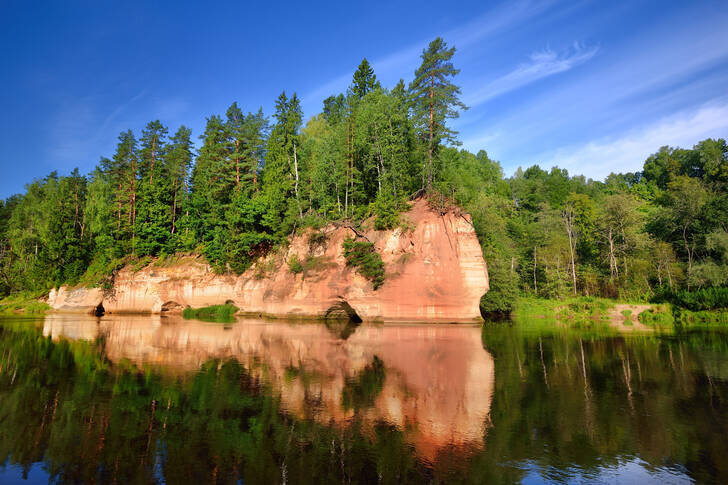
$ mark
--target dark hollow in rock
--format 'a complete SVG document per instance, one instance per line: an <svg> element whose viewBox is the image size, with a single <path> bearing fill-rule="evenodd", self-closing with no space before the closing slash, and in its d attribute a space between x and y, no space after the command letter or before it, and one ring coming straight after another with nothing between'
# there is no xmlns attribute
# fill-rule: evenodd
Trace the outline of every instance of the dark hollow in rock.
<svg viewBox="0 0 728 485"><path fill-rule="evenodd" d="M174 301L168 301L162 305L161 310L162 313L180 313L184 310L184 306Z"/></svg>

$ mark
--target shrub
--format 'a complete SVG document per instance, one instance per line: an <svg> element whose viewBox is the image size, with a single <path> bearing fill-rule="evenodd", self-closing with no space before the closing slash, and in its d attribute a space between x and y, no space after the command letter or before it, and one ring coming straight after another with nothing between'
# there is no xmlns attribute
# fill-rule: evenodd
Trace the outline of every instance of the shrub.
<svg viewBox="0 0 728 485"><path fill-rule="evenodd" d="M294 274L298 274L303 272L304 268L301 262L296 254L293 254L288 261L289 271Z"/></svg>
<svg viewBox="0 0 728 485"><path fill-rule="evenodd" d="M672 291L668 290L661 293L657 293L652 301L661 302L669 302L676 306L693 311L699 311L728 308L728 287L712 287L691 291L684 290L676 291Z"/></svg>
<svg viewBox="0 0 728 485"><path fill-rule="evenodd" d="M399 215L402 210L402 203L396 199L385 197L378 197L374 203L374 211L376 215L376 218L374 222L374 228L377 230L388 230L393 229L399 225L400 219Z"/></svg>
<svg viewBox="0 0 728 485"><path fill-rule="evenodd" d="M484 319L495 318L501 318L507 316L513 311L514 305L519 293L516 276L496 262L490 266L490 290L481 298L480 305L481 314Z"/></svg>
<svg viewBox="0 0 728 485"><path fill-rule="evenodd" d="M230 323L235 321L234 315L239 309L235 306L231 304L225 304L223 305L216 305L197 309L187 308L183 312L183 318L188 319L196 319L209 322Z"/></svg>
<svg viewBox="0 0 728 485"><path fill-rule="evenodd" d="M355 267L358 273L371 281L375 290L379 288L384 282L385 276L384 264L380 255L377 253L373 243L366 241L357 241L348 236L343 243L344 254L347 266Z"/></svg>
<svg viewBox="0 0 728 485"><path fill-rule="evenodd" d="M662 305L655 308L648 309L642 312L638 315L638 319L642 324L655 327L668 326L672 326L674 323L674 317L667 305Z"/></svg>

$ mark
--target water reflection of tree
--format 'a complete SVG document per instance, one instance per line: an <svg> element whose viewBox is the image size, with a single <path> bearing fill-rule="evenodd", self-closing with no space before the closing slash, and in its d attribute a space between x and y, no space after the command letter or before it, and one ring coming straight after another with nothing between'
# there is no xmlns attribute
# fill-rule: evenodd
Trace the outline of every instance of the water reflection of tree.
<svg viewBox="0 0 728 485"><path fill-rule="evenodd" d="M357 375L352 378L347 379L342 394L342 405L344 409L359 409L373 406L376 398L381 392L384 384L385 374L385 369L383 361L375 355L371 363L366 365Z"/></svg>
<svg viewBox="0 0 728 485"><path fill-rule="evenodd" d="M382 422L366 427L356 414L346 426L325 426L308 419L296 419L283 412L273 394L236 361L209 361L194 375L170 376L150 368L140 370L129 362L109 363L98 350L102 343L52 342L30 327L0 325L0 461L28 468L34 463L42 463L55 482L138 483L200 483L219 482L291 483L511 483L523 479L525 462L564 473L570 465L591 471L637 456L654 467L681 463L698 482L728 482L727 453L728 348L725 335L706 332L685 333L677 338L599 336L595 334L544 333L528 335L517 328L485 327L482 343L495 356L495 392L483 451L468 457L459 449L443 450L433 463L422 463L400 429ZM351 403L371 401L384 377L374 360L366 371L351 379Z"/></svg>
<svg viewBox="0 0 728 485"><path fill-rule="evenodd" d="M728 466L725 462L728 445L722 438L728 430L728 385L725 374L717 376L705 371L726 360L726 336L721 334L698 332L680 337L638 336L625 337L565 330L528 332L517 326L485 326L483 333L484 347L494 355L496 364L495 391L491 412L491 423L486 435L485 452L476 458L470 470L489 483L505 483L521 480L525 474L521 466L527 461L544 469L574 466L593 472L602 467L617 464L636 455L650 465L657 467L682 464L696 480L726 482L728 478Z"/></svg>
<svg viewBox="0 0 728 485"><path fill-rule="evenodd" d="M282 411L277 400L236 361L208 361L196 375L166 376L151 368L140 370L129 362L109 363L92 344L62 340L56 344L34 330L0 327L0 461L27 469L40 461L56 483L152 483L164 480L168 483L226 483L242 480L247 483L417 483L431 479L429 465L417 461L401 430L380 422L365 433L356 417L347 427L323 426L311 420L296 420ZM383 375L382 363L375 360L351 391L353 401L370 399Z"/></svg>

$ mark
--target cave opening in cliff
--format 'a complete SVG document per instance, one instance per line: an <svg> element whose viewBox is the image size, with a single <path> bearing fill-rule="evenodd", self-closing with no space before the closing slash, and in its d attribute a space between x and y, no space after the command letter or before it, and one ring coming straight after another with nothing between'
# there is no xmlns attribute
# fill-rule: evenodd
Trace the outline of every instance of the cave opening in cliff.
<svg viewBox="0 0 728 485"><path fill-rule="evenodd" d="M162 305L161 310L162 313L181 313L185 307L179 303L174 301L168 301Z"/></svg>
<svg viewBox="0 0 728 485"><path fill-rule="evenodd" d="M93 310L93 315L96 316L103 316L105 313L105 308L104 308L102 303L99 303Z"/></svg>
<svg viewBox="0 0 728 485"><path fill-rule="evenodd" d="M337 303L333 305L325 312L325 320L335 320L344 321L356 324L362 323L362 320L355 310L347 301L342 298Z"/></svg>
<svg viewBox="0 0 728 485"><path fill-rule="evenodd" d="M341 339L346 340L349 336L353 334L362 322L361 318L353 307L345 300L342 297L339 301L328 309L325 315L325 324L328 330Z"/></svg>

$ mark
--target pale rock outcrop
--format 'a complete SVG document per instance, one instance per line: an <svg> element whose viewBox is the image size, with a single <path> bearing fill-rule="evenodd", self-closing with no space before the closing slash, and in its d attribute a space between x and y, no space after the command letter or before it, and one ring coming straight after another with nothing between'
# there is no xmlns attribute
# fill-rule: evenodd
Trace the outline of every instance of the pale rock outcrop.
<svg viewBox="0 0 728 485"><path fill-rule="evenodd" d="M425 199L414 201L406 215L409 228L380 231L371 229L361 230L361 234L375 245L385 264L386 276L384 284L377 290L353 268L347 267L342 248L344 239L355 234L351 228L329 225L321 231L326 237L313 242L310 231L294 236L287 248L258 262L241 276L217 275L200 258L188 257L169 266L151 264L137 272L127 266L116 275L113 289L104 295L98 290L71 290L64 288L49 295L49 304L55 309L86 311L101 304L107 313L161 313L177 311L187 306L200 307L231 302L245 313L281 317L324 317L330 309L345 301L362 320L439 321L472 321L480 319L479 300L489 287L487 269L470 217L456 209L443 213L431 209ZM301 261L314 261L304 273L296 274L291 272L287 263L294 255Z"/></svg>

